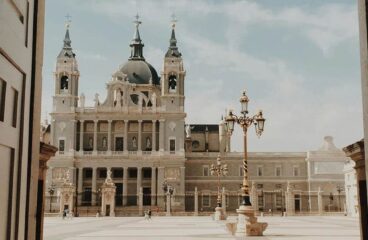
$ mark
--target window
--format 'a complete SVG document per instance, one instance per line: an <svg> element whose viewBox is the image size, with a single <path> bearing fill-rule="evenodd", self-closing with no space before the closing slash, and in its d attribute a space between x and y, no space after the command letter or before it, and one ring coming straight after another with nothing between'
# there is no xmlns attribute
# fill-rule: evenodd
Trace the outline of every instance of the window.
<svg viewBox="0 0 368 240"><path fill-rule="evenodd" d="M277 177L281 176L281 166L276 166L275 173L275 174Z"/></svg>
<svg viewBox="0 0 368 240"><path fill-rule="evenodd" d="M4 80L0 79L0 121L4 121L5 104L6 88L6 82Z"/></svg>
<svg viewBox="0 0 368 240"><path fill-rule="evenodd" d="M123 169L113 169L113 178L122 178L123 176L123 171L124 173Z"/></svg>
<svg viewBox="0 0 368 240"><path fill-rule="evenodd" d="M257 189L263 189L263 184L257 184Z"/></svg>
<svg viewBox="0 0 368 240"><path fill-rule="evenodd" d="M257 176L263 176L263 167L261 166L257 166Z"/></svg>
<svg viewBox="0 0 368 240"><path fill-rule="evenodd" d="M209 176L209 166L205 165L204 167L203 165L203 176Z"/></svg>
<svg viewBox="0 0 368 240"><path fill-rule="evenodd" d="M170 74L168 83L169 91L170 93L174 93L176 92L177 80L176 76L175 75L171 75Z"/></svg>
<svg viewBox="0 0 368 240"><path fill-rule="evenodd" d="M147 168L143 169L142 170L143 174L142 174L144 179L150 179L152 176L152 170Z"/></svg>
<svg viewBox="0 0 368 240"><path fill-rule="evenodd" d="M176 143L175 139L170 139L169 144L169 148L170 152L175 152L175 141Z"/></svg>
<svg viewBox="0 0 368 240"><path fill-rule="evenodd" d="M67 76L62 76L60 80L60 88L63 92L63 90L67 90L68 88L68 86L69 80Z"/></svg>
<svg viewBox="0 0 368 240"><path fill-rule="evenodd" d="M59 152L64 152L65 150L65 140L59 140Z"/></svg>
<svg viewBox="0 0 368 240"><path fill-rule="evenodd" d="M107 176L107 170L105 169L100 169L99 172L99 178L106 178Z"/></svg>
<svg viewBox="0 0 368 240"><path fill-rule="evenodd" d="M93 171L91 170L93 169L85 169L84 172L84 177L85 179L89 179L92 178Z"/></svg>
<svg viewBox="0 0 368 240"><path fill-rule="evenodd" d="M299 167L298 166L294 166L293 169L293 176L299 176Z"/></svg>
<svg viewBox="0 0 368 240"><path fill-rule="evenodd" d="M130 178L137 178L137 169L135 168L131 168L133 169L128 169L129 177Z"/></svg>
<svg viewBox="0 0 368 240"><path fill-rule="evenodd" d="M210 195L208 194L203 194L202 197L202 206L205 207L210 207Z"/></svg>
<svg viewBox="0 0 368 240"><path fill-rule="evenodd" d="M243 176L244 175L243 166L239 166L239 176Z"/></svg>

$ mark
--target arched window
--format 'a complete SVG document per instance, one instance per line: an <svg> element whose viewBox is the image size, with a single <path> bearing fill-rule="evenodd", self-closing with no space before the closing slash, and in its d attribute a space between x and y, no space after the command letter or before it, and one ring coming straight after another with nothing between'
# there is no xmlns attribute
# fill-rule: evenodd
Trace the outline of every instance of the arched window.
<svg viewBox="0 0 368 240"><path fill-rule="evenodd" d="M61 78L60 85L60 89L63 90L67 90L68 88L69 81L68 76L62 76Z"/></svg>
<svg viewBox="0 0 368 240"><path fill-rule="evenodd" d="M169 78L168 84L169 92L176 92L177 84L177 77L174 75L170 75Z"/></svg>

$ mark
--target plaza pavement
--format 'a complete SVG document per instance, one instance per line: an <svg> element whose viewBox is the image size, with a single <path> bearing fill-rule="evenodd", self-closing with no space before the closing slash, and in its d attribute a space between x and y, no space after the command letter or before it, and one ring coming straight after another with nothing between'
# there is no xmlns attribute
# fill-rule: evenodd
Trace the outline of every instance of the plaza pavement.
<svg viewBox="0 0 368 240"><path fill-rule="evenodd" d="M268 222L269 226L265 232L265 236L261 237L241 237L233 236L226 230L225 223L227 221L215 222L209 217L154 217L150 220L146 220L142 217L119 217L113 218L109 217L103 218L84 217L65 220L60 218L52 217L45 218L44 237L45 240L135 240L202 240L211 239L226 240L230 239L277 240L359 240L359 223L357 218L330 216L276 217L267 217L259 218L260 221ZM230 217L228 221L235 221L235 217Z"/></svg>

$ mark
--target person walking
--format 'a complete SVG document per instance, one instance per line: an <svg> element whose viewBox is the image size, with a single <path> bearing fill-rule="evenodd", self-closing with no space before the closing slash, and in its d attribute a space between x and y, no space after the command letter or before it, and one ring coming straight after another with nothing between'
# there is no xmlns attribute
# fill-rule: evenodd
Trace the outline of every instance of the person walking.
<svg viewBox="0 0 368 240"><path fill-rule="evenodd" d="M151 219L151 215L152 215L151 209L149 209L148 212L148 219Z"/></svg>

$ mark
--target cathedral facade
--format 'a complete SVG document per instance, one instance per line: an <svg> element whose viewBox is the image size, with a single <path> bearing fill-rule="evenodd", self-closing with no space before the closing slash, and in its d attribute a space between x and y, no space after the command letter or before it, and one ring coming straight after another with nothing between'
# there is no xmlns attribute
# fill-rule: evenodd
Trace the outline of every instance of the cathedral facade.
<svg viewBox="0 0 368 240"><path fill-rule="evenodd" d="M50 160L48 166L46 194L49 205L45 210L50 212L59 211L60 197L59 188L67 178L75 187L73 211L83 215L96 214L101 203L101 187L108 175L112 178L116 188L115 202L117 215L136 214L138 208L152 207L158 211L164 211L167 204L167 188L173 189L170 195L170 205L174 212L200 212L212 211L216 205L217 192L216 177L210 175L210 167L219 155L229 167L229 176L225 177L222 183L222 197L224 207L233 212L239 206L240 186L242 179L242 153L230 152L230 136L225 132L226 124L223 120L217 125L185 124L186 113L184 108L185 94L184 90L186 73L182 56L177 46L174 21L172 26L168 49L163 60L163 67L160 75L145 59L143 53L144 45L140 36L139 28L140 22L137 18L133 38L130 44L131 54L126 63L113 73L111 80L107 82L107 97L103 101L96 93L93 107L85 106L85 96L79 93L79 74L77 58L73 51L68 26L65 34L63 47L57 58L54 76L55 82L55 92L53 98L53 107L48 137L51 144L57 146L59 150L55 157ZM288 206L295 211L318 211L318 193L325 197L323 211L340 208L344 204L331 199L330 194L336 195L336 185L343 184L344 178L342 171L343 164L346 159L342 151L333 146L332 139L327 138L322 149L316 152L272 153L249 153L249 166L253 206L260 211L285 211ZM55 193L49 189L56 189Z"/></svg>

